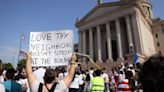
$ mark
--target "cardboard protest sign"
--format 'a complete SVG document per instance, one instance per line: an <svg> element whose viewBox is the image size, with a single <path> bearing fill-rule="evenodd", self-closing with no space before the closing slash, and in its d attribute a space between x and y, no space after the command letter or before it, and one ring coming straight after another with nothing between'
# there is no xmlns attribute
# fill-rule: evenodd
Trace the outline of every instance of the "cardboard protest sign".
<svg viewBox="0 0 164 92"><path fill-rule="evenodd" d="M68 65L68 63L72 54L73 50L73 32L70 30L60 30L62 31L58 31L42 32L30 32L30 38L29 51L32 51L32 60L31 62L32 66L57 66Z"/></svg>

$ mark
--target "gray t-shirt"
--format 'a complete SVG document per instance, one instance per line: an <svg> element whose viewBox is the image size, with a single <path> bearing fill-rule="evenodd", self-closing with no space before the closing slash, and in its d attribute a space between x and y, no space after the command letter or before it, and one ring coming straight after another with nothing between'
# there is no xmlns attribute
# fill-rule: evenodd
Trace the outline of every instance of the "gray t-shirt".
<svg viewBox="0 0 164 92"><path fill-rule="evenodd" d="M54 91L55 92L66 92L67 88L65 82L62 80L58 81L58 82ZM40 83L38 80L35 80L32 85L31 90L31 92L38 92L39 87ZM43 92L44 92L44 91L43 90Z"/></svg>

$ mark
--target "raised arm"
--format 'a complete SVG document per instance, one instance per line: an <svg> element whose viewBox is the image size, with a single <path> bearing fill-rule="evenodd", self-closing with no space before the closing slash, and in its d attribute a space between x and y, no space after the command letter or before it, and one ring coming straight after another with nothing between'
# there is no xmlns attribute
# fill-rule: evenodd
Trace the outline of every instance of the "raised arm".
<svg viewBox="0 0 164 92"><path fill-rule="evenodd" d="M68 74L64 79L64 81L67 87L69 87L71 83L76 69L77 65L76 61L77 59L76 55L74 53L71 58L70 69L69 68Z"/></svg>
<svg viewBox="0 0 164 92"><path fill-rule="evenodd" d="M32 84L36 79L32 72L32 67L30 63L32 56L32 52L31 52L27 54L26 67L27 76L30 87L32 87Z"/></svg>

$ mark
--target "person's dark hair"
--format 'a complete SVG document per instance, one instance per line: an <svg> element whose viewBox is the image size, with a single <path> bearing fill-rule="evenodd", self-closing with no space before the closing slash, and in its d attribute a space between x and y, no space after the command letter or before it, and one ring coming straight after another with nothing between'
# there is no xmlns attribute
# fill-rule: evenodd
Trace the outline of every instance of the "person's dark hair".
<svg viewBox="0 0 164 92"><path fill-rule="evenodd" d="M2 75L3 71L3 65L1 59L0 60L0 75Z"/></svg>
<svg viewBox="0 0 164 92"><path fill-rule="evenodd" d="M96 70L95 72L95 76L101 76L101 70Z"/></svg>
<svg viewBox="0 0 164 92"><path fill-rule="evenodd" d="M56 75L56 77L58 77L61 70L60 71L60 67L56 67L55 69Z"/></svg>
<svg viewBox="0 0 164 92"><path fill-rule="evenodd" d="M6 72L6 78L9 79L14 79L15 71L12 67L10 70L9 68Z"/></svg>
<svg viewBox="0 0 164 92"><path fill-rule="evenodd" d="M132 71L127 70L125 73L126 78L128 79L132 77L133 77L133 75Z"/></svg>
<svg viewBox="0 0 164 92"><path fill-rule="evenodd" d="M65 68L61 68L61 72L64 73L66 72Z"/></svg>
<svg viewBox="0 0 164 92"><path fill-rule="evenodd" d="M164 78L164 57L163 57L159 55L154 55L148 59L144 64L139 75L139 78L143 86L143 88L144 92L163 92Z"/></svg>
<svg viewBox="0 0 164 92"><path fill-rule="evenodd" d="M44 82L47 83L51 83L55 80L56 76L56 71L53 69L46 69L46 71L44 77Z"/></svg>
<svg viewBox="0 0 164 92"><path fill-rule="evenodd" d="M61 72L65 78L65 76L66 70L64 69L66 68L61 68Z"/></svg>
<svg viewBox="0 0 164 92"><path fill-rule="evenodd" d="M90 70L94 70L93 66L92 68L91 66Z"/></svg>
<svg viewBox="0 0 164 92"><path fill-rule="evenodd" d="M78 64L78 67L81 67L81 64Z"/></svg>
<svg viewBox="0 0 164 92"><path fill-rule="evenodd" d="M107 68L102 68L103 71L107 70L105 69Z"/></svg>
<svg viewBox="0 0 164 92"><path fill-rule="evenodd" d="M123 74L123 71L119 71L120 74Z"/></svg>
<svg viewBox="0 0 164 92"><path fill-rule="evenodd" d="M133 67L131 66L128 68L133 69Z"/></svg>
<svg viewBox="0 0 164 92"><path fill-rule="evenodd" d="M21 67L16 70L18 70L18 74L16 75L14 80L16 80L25 79L26 77L22 74L23 68Z"/></svg>
<svg viewBox="0 0 164 92"><path fill-rule="evenodd" d="M0 58L0 64L2 64L2 60Z"/></svg>
<svg viewBox="0 0 164 92"><path fill-rule="evenodd" d="M21 73L23 69L23 67L21 67L17 69L19 73Z"/></svg>

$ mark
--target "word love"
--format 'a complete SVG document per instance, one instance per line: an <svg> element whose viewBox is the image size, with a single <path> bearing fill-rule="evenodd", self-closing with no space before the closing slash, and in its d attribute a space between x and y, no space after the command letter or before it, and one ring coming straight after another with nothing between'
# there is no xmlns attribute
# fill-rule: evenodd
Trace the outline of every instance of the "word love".
<svg viewBox="0 0 164 92"><path fill-rule="evenodd" d="M31 36L31 40L30 38L31 42L47 41L50 41L54 39L58 40L65 39L67 39L65 38L69 36L69 33L54 33L56 34L48 33L42 33L38 34L32 34ZM54 36L54 37L53 38L53 36Z"/></svg>

